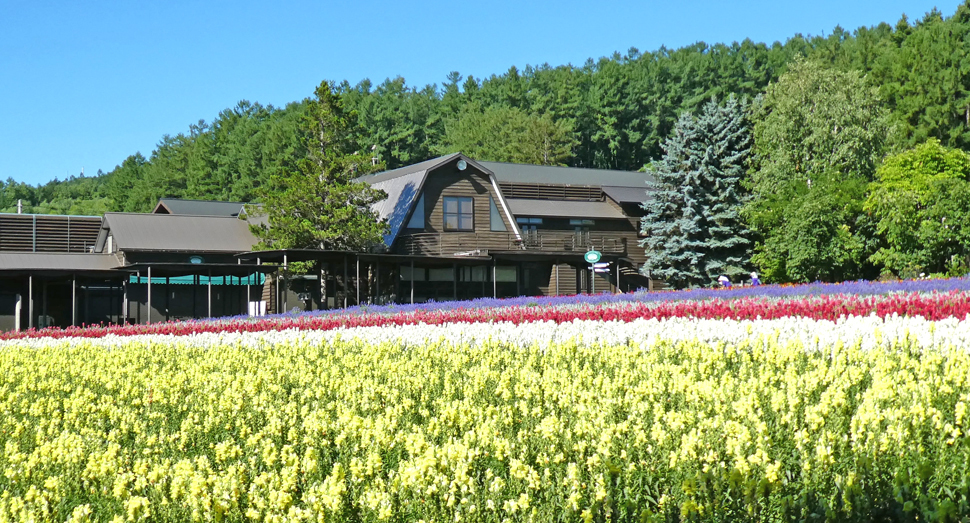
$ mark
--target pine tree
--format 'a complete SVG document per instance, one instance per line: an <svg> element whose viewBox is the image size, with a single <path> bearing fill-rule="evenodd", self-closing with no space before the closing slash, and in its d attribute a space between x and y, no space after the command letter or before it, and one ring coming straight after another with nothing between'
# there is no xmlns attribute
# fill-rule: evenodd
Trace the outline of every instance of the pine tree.
<svg viewBox="0 0 970 523"><path fill-rule="evenodd" d="M263 188L263 210L268 216L269 225L251 225L252 232L260 239L259 248L277 249L365 250L381 243L387 226L370 207L373 203L387 197L386 193L354 179L377 167L371 165L370 158L360 152L356 112L345 110L343 103L328 82L322 82L315 92L317 98L307 100L303 124L307 155L299 161L297 169L272 176L269 184Z"/></svg>
<svg viewBox="0 0 970 523"><path fill-rule="evenodd" d="M641 232L646 236L639 244L646 249L647 259L641 271L650 277L662 279L678 288L710 285L722 274L736 279L747 272L752 243L739 212L745 203L741 182L751 150L751 136L746 124L746 103L731 95L722 107L713 99L705 105L698 118L687 112L681 115L665 145L663 158L647 170L654 179L648 183L648 197L642 206L646 212L642 220Z"/></svg>

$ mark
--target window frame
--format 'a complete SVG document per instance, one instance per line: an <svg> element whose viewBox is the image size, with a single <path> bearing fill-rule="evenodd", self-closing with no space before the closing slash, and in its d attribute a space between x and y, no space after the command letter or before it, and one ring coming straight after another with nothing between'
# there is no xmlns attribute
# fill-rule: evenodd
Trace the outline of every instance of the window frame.
<svg viewBox="0 0 970 523"><path fill-rule="evenodd" d="M446 231L453 231L466 232L475 230L474 207L474 198L469 196L444 196L442 205L443 223L443 229ZM456 206L456 212L448 212L449 201L454 201ZM467 213L462 213L462 203L467 202L471 211ZM449 227L449 217L454 217L457 227ZM462 227L463 218L467 218L470 222L468 227Z"/></svg>

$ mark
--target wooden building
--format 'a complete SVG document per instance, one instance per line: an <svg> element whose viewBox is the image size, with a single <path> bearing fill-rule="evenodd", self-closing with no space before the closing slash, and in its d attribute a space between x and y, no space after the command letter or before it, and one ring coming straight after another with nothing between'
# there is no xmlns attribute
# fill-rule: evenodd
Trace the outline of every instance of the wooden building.
<svg viewBox="0 0 970 523"><path fill-rule="evenodd" d="M645 258L643 249L638 246L640 205L646 197L646 173L474 161L458 153L360 179L388 192L388 198L375 207L391 228L384 242L389 253L411 256L439 257L444 256L485 258L488 262L458 271L453 278L473 289L476 281L489 278L489 265L496 265L494 272L500 288L498 295L548 295L603 291L626 291L656 285L638 272ZM450 279L448 271L416 265L419 299L439 299L436 282ZM610 271L594 274L582 255L598 250Z"/></svg>
<svg viewBox="0 0 970 523"><path fill-rule="evenodd" d="M319 273L288 277L284 269L265 292L269 310L332 308L363 303L401 303L529 295L560 295L595 292L624 292L641 288L661 288L664 284L642 276L638 270L645 259L644 250L638 245L640 205L646 197L646 173L480 162L457 153L358 179L386 192L388 197L372 207L390 228L380 249L366 253L325 252L308 250L264 251L239 255L242 260L276 263L283 267L294 261L317 261ZM604 272L593 272L584 255L591 250L600 253Z"/></svg>
<svg viewBox="0 0 970 523"><path fill-rule="evenodd" d="M275 272L276 268L245 264L234 255L251 250L255 241L246 222L236 217L211 213L201 215L108 213L103 217L88 217L0 214L0 330L104 324L146 323L180 319L238 315L266 311L260 302L265 272Z"/></svg>

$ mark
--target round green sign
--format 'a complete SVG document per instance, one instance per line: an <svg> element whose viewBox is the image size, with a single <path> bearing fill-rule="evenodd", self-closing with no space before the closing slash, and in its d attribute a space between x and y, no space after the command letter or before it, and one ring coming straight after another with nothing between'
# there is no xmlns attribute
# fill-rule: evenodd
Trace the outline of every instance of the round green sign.
<svg viewBox="0 0 970 523"><path fill-rule="evenodd" d="M584 258L588 263L594 263L598 262L601 258L601 252L594 250L592 250L585 253Z"/></svg>

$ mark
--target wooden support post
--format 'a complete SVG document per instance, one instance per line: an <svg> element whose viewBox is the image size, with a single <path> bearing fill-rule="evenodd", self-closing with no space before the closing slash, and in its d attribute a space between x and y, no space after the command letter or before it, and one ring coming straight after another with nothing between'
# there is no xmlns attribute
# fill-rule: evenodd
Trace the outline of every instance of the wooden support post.
<svg viewBox="0 0 970 523"><path fill-rule="evenodd" d="M136 309L134 317L134 323L140 324L141 316L141 311L140 302L136 301ZM137 282L140 284L140 271L136 271Z"/></svg>
<svg viewBox="0 0 970 523"><path fill-rule="evenodd" d="M72 276L72 326L77 326L77 315L76 294L76 272Z"/></svg>
<svg viewBox="0 0 970 523"><path fill-rule="evenodd" d="M347 308L348 302L348 271L348 256L345 254L343 258L344 260L343 280L342 284L343 296L343 308Z"/></svg>
<svg viewBox="0 0 970 523"><path fill-rule="evenodd" d="M453 263L453 300L457 300L458 288L458 267L457 263Z"/></svg>
<svg viewBox="0 0 970 523"><path fill-rule="evenodd" d="M414 302L415 288L414 281L414 263L413 258L410 263L410 302L413 306Z"/></svg>
<svg viewBox="0 0 970 523"><path fill-rule="evenodd" d="M493 298L497 298L497 260L493 258L492 269Z"/></svg>
<svg viewBox="0 0 970 523"><path fill-rule="evenodd" d="M380 289L380 285L381 269L380 261L379 257L376 261L376 273L375 286L376 288L374 301L379 303L381 301L380 297L381 293Z"/></svg>
<svg viewBox="0 0 970 523"><path fill-rule="evenodd" d="M355 281L356 301L356 305L359 306L361 305L360 292L361 292L360 271L360 256L356 254L356 274Z"/></svg>
<svg viewBox="0 0 970 523"><path fill-rule="evenodd" d="M210 319L212 316L212 283L211 268L208 272L207 293L207 314Z"/></svg>
<svg viewBox="0 0 970 523"><path fill-rule="evenodd" d="M251 276L247 276L246 287L246 304L247 316L253 315L250 313L251 302L250 290L251 286Z"/></svg>
<svg viewBox="0 0 970 523"><path fill-rule="evenodd" d="M555 296L560 296L560 273L559 262L557 259L555 262L555 278L556 282L555 287Z"/></svg>
<svg viewBox="0 0 970 523"><path fill-rule="evenodd" d="M615 276L615 282L614 293L620 293L620 265L618 259L616 263Z"/></svg>
<svg viewBox="0 0 970 523"><path fill-rule="evenodd" d="M122 282L123 297L122 298L123 303L122 312L122 316L120 324L124 325L127 324L127 319L129 312L127 286L131 275L126 275L124 280Z"/></svg>
<svg viewBox="0 0 970 523"><path fill-rule="evenodd" d="M31 273L29 276L28 303L28 328L34 328L34 311L33 288L33 276Z"/></svg>
<svg viewBox="0 0 970 523"><path fill-rule="evenodd" d="M152 317L152 311L151 288L151 268L149 265L147 272L147 278L148 276L147 285L147 323L151 325Z"/></svg>
<svg viewBox="0 0 970 523"><path fill-rule="evenodd" d="M193 273L192 288L192 315L193 319L200 317L197 310L197 293L198 287L200 283L199 275Z"/></svg>

